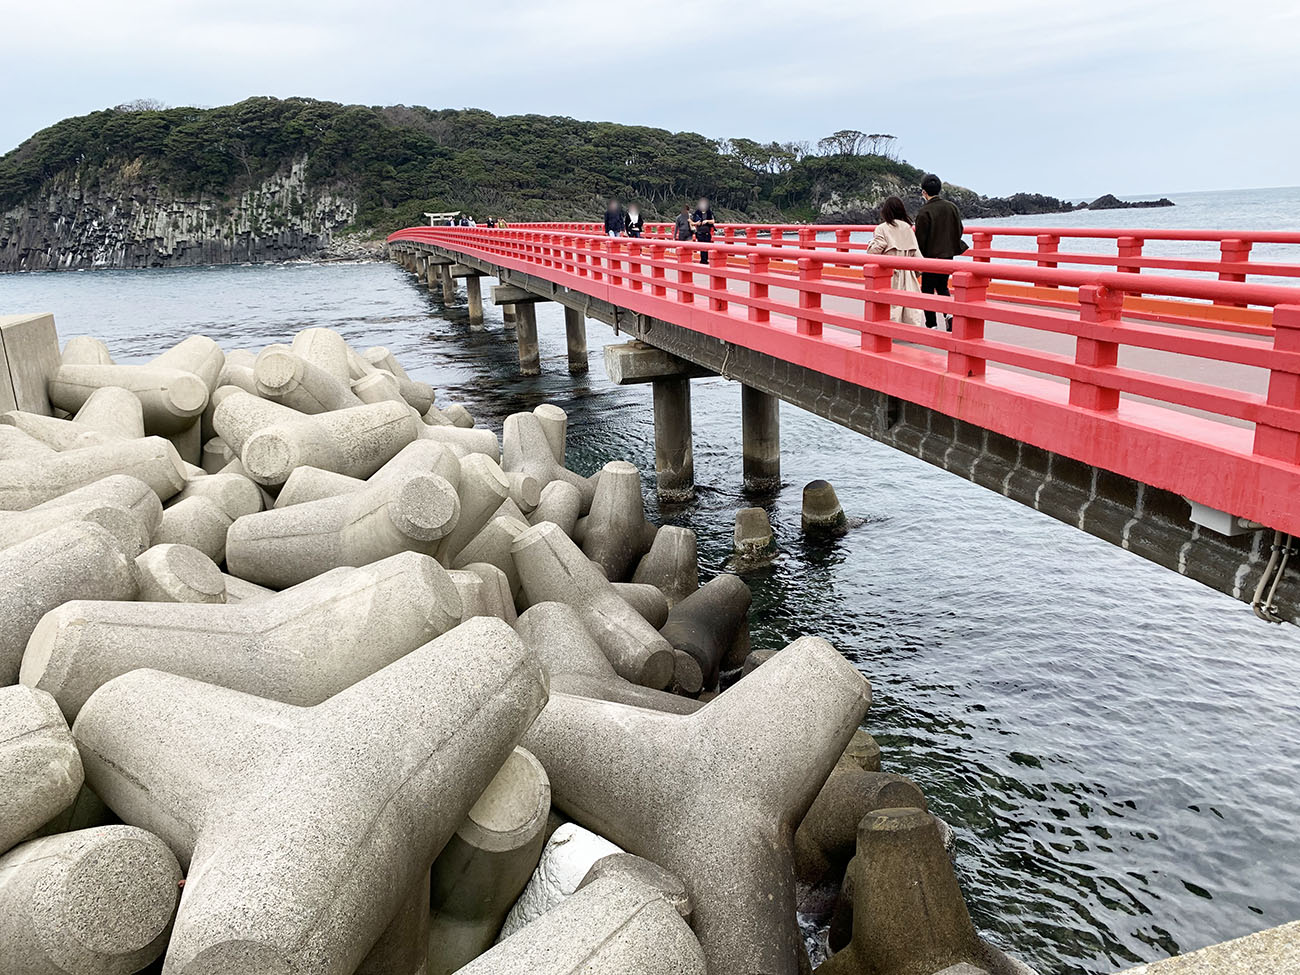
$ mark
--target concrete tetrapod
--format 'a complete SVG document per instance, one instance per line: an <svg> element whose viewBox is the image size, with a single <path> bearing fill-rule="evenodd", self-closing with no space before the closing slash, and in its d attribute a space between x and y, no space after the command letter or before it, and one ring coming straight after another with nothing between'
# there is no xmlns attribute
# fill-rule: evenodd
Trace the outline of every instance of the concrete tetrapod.
<svg viewBox="0 0 1300 975"><path fill-rule="evenodd" d="M188 868L188 878L168 948L166 970L171 975L349 975L356 969L473 806L546 702L546 677L535 655L502 621L476 618L314 707L299 708L160 672L141 669L117 678L96 692L73 727L91 786L123 819L155 830Z"/></svg>
<svg viewBox="0 0 1300 975"><path fill-rule="evenodd" d="M207 555L192 547L181 544L160 544L150 548L135 559L135 564L139 571L140 587L139 597L140 601L184 603L224 603L226 599L225 579L217 565Z"/></svg>
<svg viewBox="0 0 1300 975"><path fill-rule="evenodd" d="M661 689L667 686L673 675L674 660L672 647L641 615L619 596L597 566L589 561L573 541L552 523L541 523L519 534L511 545L511 552L529 606L548 601L564 602L578 610L586 627L619 675L636 684Z"/></svg>
<svg viewBox="0 0 1300 975"><path fill-rule="evenodd" d="M699 587L697 540L693 530L676 526L664 526L659 529L649 550L641 559L633 576L632 582L656 585L667 598L670 608L696 591Z"/></svg>
<svg viewBox="0 0 1300 975"><path fill-rule="evenodd" d="M71 420L20 411L10 411L0 416L0 423L15 426L58 451L94 446L125 439L138 439L145 436L142 406L134 394L118 387L103 387L95 390Z"/></svg>
<svg viewBox="0 0 1300 975"><path fill-rule="evenodd" d="M856 852L857 828L863 817L874 810L885 808L926 808L922 791L912 780L897 774L863 770L850 756L841 756L796 832L794 845L796 873L800 881L812 885L831 885L838 888L848 864Z"/></svg>
<svg viewBox="0 0 1300 975"><path fill-rule="evenodd" d="M520 637L536 649L551 676L552 691L616 702L672 713L689 714L701 709L700 702L674 694L641 686L619 676L584 624L581 614L572 606L557 602L542 602L532 606L519 616L514 626Z"/></svg>
<svg viewBox="0 0 1300 975"><path fill-rule="evenodd" d="M460 475L458 490L460 505L460 516L455 526L440 543L437 550L437 558L445 565L450 566L460 552L494 516L495 512L508 497L510 484L495 460L481 454L470 454L459 459Z"/></svg>
<svg viewBox="0 0 1300 975"><path fill-rule="evenodd" d="M673 647L686 655L686 660L678 655L675 677L682 689L692 693L717 686L720 665L732 642L738 629L746 618L752 599L749 588L737 575L725 574L716 577L672 608L660 632Z"/></svg>
<svg viewBox="0 0 1300 975"><path fill-rule="evenodd" d="M224 396L214 414L213 427L231 449L237 452L250 478L264 485L282 485L296 467L313 466L355 477L367 478L416 438L418 422L401 403L370 404L309 416L241 391Z"/></svg>
<svg viewBox="0 0 1300 975"><path fill-rule="evenodd" d="M930 975L964 963L992 975L1025 975L1026 967L980 939L971 922L950 859L943 845L937 820L920 808L879 809L866 815L859 826L854 870L853 930L851 943L815 969L818 975Z"/></svg>
<svg viewBox="0 0 1300 975"><path fill-rule="evenodd" d="M161 437L147 437L139 440L125 441L0 461L0 510L22 510L31 508L81 487L115 474L130 475L144 482L165 502L186 486L180 459L172 445Z"/></svg>
<svg viewBox="0 0 1300 975"><path fill-rule="evenodd" d="M582 548L585 555L599 566L610 581L619 582L627 580L642 557L651 547L658 528L645 518L640 476L636 466L624 461L614 461L604 465L600 473L587 520Z"/></svg>
<svg viewBox="0 0 1300 975"><path fill-rule="evenodd" d="M638 612L652 626L658 629L664 626L668 620L670 612L666 596L655 586L643 583L630 583L616 582L611 584L615 592Z"/></svg>
<svg viewBox="0 0 1300 975"><path fill-rule="evenodd" d="M509 583L512 602L521 589L520 579L511 554L511 548L516 538L529 528L528 523L505 517L494 517L463 547L452 561L452 567L459 569L474 563L483 563L494 565L504 573Z"/></svg>
<svg viewBox="0 0 1300 975"><path fill-rule="evenodd" d="M795 882L792 852L793 833L868 709L871 689L859 673L826 641L806 636L790 645L767 664L692 715L673 715L557 693L523 742L542 762L551 780L554 804L566 815L683 878L694 904L694 925L713 975L797 975L803 945L795 915Z"/></svg>
<svg viewBox="0 0 1300 975"><path fill-rule="evenodd" d="M567 413L560 407L554 404L540 404L531 412L536 416L549 443L556 461L562 466L566 466L567 440Z"/></svg>
<svg viewBox="0 0 1300 975"><path fill-rule="evenodd" d="M281 345L267 346L258 356L254 368L254 378L258 395L306 414L316 414L363 405L363 401L353 393L348 381L339 378Z"/></svg>
<svg viewBox="0 0 1300 975"><path fill-rule="evenodd" d="M0 853L4 852L59 814L75 800L83 780L82 763L68 727L53 698L46 692L21 686L0 687L0 802Z"/></svg>
<svg viewBox="0 0 1300 975"><path fill-rule="evenodd" d="M509 415L504 422L502 438L502 469L508 472L524 472L534 477L543 489L553 481L562 480L578 489L584 513L591 505L596 490L592 481L568 470L557 459L553 442L539 417L533 413L520 413Z"/></svg>
<svg viewBox="0 0 1300 975"><path fill-rule="evenodd" d="M141 403L146 430L151 434L172 435L187 429L202 413L208 401L209 389L203 379L189 371L155 365L73 365L63 364L48 385L50 401L53 405L69 413L76 413L85 405L95 391L104 387L120 387L134 394Z"/></svg>
<svg viewBox="0 0 1300 975"><path fill-rule="evenodd" d="M312 705L325 700L458 624L460 617L460 598L445 571L427 556L406 552L363 568L334 570L277 595L237 604L68 602L45 615L33 633L22 662L22 683L52 692L66 716L74 717L97 687L138 667L164 670L293 704Z"/></svg>
<svg viewBox="0 0 1300 975"><path fill-rule="evenodd" d="M705 975L706 965L700 943L672 904L656 888L628 878L605 878L595 881L528 926L460 970L463 975L569 975L579 972L589 975Z"/></svg>
<svg viewBox="0 0 1300 975"><path fill-rule="evenodd" d="M112 475L21 512L0 512L0 549L8 548L65 523L83 521L98 524L119 539L125 551L136 555L147 548L162 519L163 509L158 497L144 482L128 475Z"/></svg>
<svg viewBox="0 0 1300 975"><path fill-rule="evenodd" d="M431 921L428 948L428 975L448 975L466 965L492 946L507 914L532 875L541 854L550 803L549 784L541 764L528 751L516 747L435 861L431 874Z"/></svg>
<svg viewBox="0 0 1300 975"><path fill-rule="evenodd" d="M181 872L175 856L157 836L133 826L110 825L31 840L0 857L0 933L5 975L127 975L150 965L164 950L180 890Z"/></svg>
<svg viewBox="0 0 1300 975"><path fill-rule="evenodd" d="M352 362L358 358L341 334L331 329L317 327L299 330L294 336L290 347L292 352L339 381L346 383L352 379Z"/></svg>
<svg viewBox="0 0 1300 975"><path fill-rule="evenodd" d="M366 565L407 550L433 555L439 541L454 527L460 515L460 503L453 486L437 474L411 473L382 480L356 492L239 517L230 527L226 539L226 560L231 573L257 584L279 589L294 585L336 567Z"/></svg>
<svg viewBox="0 0 1300 975"><path fill-rule="evenodd" d="M118 539L98 525L71 521L0 552L0 578L6 581L0 589L0 687L18 682L21 663L30 637L45 614L77 596L108 600L133 600L138 592L138 578L133 552L126 551Z"/></svg>
<svg viewBox="0 0 1300 975"><path fill-rule="evenodd" d="M572 537L581 512L582 496L578 489L565 481L553 481L541 490L538 506L528 516L529 524L535 525L545 522L555 523L567 535Z"/></svg>

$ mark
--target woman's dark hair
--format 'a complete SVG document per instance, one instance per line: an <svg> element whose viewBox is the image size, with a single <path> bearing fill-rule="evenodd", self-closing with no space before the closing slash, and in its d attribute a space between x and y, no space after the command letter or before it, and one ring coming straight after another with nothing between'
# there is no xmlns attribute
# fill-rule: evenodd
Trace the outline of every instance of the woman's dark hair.
<svg viewBox="0 0 1300 975"><path fill-rule="evenodd" d="M890 196L880 205L880 221L892 224L901 221L906 224L910 225L911 221L904 204L898 196Z"/></svg>

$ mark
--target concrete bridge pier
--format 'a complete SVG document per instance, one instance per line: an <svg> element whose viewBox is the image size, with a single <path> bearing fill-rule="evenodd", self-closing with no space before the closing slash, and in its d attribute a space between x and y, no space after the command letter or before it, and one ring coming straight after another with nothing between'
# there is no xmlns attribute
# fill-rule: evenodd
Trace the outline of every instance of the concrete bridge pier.
<svg viewBox="0 0 1300 975"><path fill-rule="evenodd" d="M585 317L580 310L566 306L564 310L568 353L568 367L571 374L587 373L588 369L588 349ZM688 425L689 423L689 390L687 395Z"/></svg>
<svg viewBox="0 0 1300 975"><path fill-rule="evenodd" d="M761 492L773 490L780 485L780 441L779 398L742 384L741 390L743 477L745 491Z"/></svg>
<svg viewBox="0 0 1300 975"><path fill-rule="evenodd" d="M517 338L520 374L524 376L535 376L540 374L540 357L535 310L536 303L547 299L521 288L511 285L499 285L492 288L493 303L513 309Z"/></svg>
<svg viewBox="0 0 1300 975"><path fill-rule="evenodd" d="M655 439L655 457L658 493L664 501L685 501L694 496L692 414L689 380L716 374L656 348L637 342L605 346L604 355L607 375L617 385L652 384Z"/></svg>
<svg viewBox="0 0 1300 975"><path fill-rule="evenodd" d="M451 274L452 264L447 264L440 265L440 272L442 295L444 304L451 304L455 301L456 292L455 281Z"/></svg>
<svg viewBox="0 0 1300 975"><path fill-rule="evenodd" d="M479 331L484 329L484 321L481 288L480 275L472 274L465 278L468 302L469 320L471 330Z"/></svg>

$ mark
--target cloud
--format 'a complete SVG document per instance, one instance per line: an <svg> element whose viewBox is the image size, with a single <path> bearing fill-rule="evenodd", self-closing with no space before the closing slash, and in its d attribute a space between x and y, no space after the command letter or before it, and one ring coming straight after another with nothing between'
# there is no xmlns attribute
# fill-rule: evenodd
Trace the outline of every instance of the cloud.
<svg viewBox="0 0 1300 975"><path fill-rule="evenodd" d="M189 0L36 4L0 0L10 46L10 76L38 79L0 114L0 147L11 146L59 118L144 96L176 104L221 104L254 94L303 95L368 104L402 103L569 115L771 140L810 139L842 127L894 132L909 159L987 193L1030 189L1070 195L1294 183L1300 135L1290 121L1300 86L1294 43L1300 32L1300 10L1289 0L1181 0L1058 2L1035 0L933 0L925 5L833 0L792 4L785 0L706 0L519 2L389 5L331 0L202 4Z"/></svg>

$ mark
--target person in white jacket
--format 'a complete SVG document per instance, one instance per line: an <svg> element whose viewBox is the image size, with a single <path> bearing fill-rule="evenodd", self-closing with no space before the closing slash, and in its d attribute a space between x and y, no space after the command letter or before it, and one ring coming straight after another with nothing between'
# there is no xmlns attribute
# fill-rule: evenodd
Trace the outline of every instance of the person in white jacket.
<svg viewBox="0 0 1300 975"><path fill-rule="evenodd" d="M920 257L920 251L915 234L904 204L898 196L891 196L880 205L880 220L875 229L873 238L868 248L868 253L906 257ZM920 283L916 271L897 269L892 274L891 289L920 293ZM900 306L891 306L891 321L919 326L923 324L923 312L919 309Z"/></svg>

